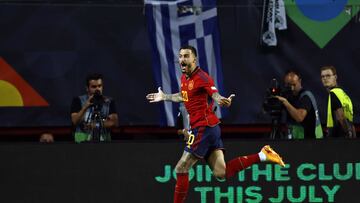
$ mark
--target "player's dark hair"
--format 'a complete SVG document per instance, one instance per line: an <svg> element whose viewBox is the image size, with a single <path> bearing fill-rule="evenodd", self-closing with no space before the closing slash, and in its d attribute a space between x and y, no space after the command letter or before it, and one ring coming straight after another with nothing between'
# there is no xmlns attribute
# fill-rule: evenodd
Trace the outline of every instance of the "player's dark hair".
<svg viewBox="0 0 360 203"><path fill-rule="evenodd" d="M184 49L188 49L192 51L191 52L195 55L193 56L197 57L197 52L195 48L195 47L189 45L186 45L182 46L179 50L179 51Z"/></svg>

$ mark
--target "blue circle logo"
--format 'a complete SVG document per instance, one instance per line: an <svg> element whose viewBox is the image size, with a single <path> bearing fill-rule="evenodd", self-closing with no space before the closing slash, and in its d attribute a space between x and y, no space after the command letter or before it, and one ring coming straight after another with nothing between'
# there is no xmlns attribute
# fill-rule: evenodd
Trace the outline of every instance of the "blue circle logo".
<svg viewBox="0 0 360 203"><path fill-rule="evenodd" d="M338 16L344 9L348 2L348 0L296 0L296 4L303 14L309 18L316 21L327 21L332 19Z"/></svg>

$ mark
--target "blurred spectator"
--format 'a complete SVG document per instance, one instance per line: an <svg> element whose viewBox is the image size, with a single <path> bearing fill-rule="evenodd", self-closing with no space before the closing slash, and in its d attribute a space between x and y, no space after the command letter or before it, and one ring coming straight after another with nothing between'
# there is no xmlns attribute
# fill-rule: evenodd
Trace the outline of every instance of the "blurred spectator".
<svg viewBox="0 0 360 203"><path fill-rule="evenodd" d="M52 133L51 133L45 132L47 133L43 133L40 135L39 142L44 143L53 143L54 141L54 137Z"/></svg>

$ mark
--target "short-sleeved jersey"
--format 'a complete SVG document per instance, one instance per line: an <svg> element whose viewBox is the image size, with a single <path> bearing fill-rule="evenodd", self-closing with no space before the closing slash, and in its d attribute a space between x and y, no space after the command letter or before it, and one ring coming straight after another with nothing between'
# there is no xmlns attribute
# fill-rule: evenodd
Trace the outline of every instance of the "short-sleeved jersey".
<svg viewBox="0 0 360 203"><path fill-rule="evenodd" d="M215 126L220 122L213 110L213 106L214 102L211 97L213 93L218 92L217 88L215 87L213 79L205 72L198 66L188 79L185 74L182 75L181 80L181 93L183 98L184 104L189 114L191 128L195 128L201 126Z"/></svg>

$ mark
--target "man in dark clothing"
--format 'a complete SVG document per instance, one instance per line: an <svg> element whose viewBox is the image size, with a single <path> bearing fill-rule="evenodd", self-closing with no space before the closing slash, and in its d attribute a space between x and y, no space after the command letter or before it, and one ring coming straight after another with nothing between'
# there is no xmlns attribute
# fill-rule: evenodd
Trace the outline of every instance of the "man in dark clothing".
<svg viewBox="0 0 360 203"><path fill-rule="evenodd" d="M291 95L287 98L280 96L276 96L283 104L287 111L288 117L289 137L296 139L311 138L322 138L323 136L322 130L317 107L316 101L312 93L308 90L302 88L301 78L298 72L293 71L289 71L285 76L284 80L285 86L291 90Z"/></svg>
<svg viewBox="0 0 360 203"><path fill-rule="evenodd" d="M336 70L334 66L325 66L321 68L321 79L323 84L327 89L329 93L328 101L327 114L327 119L328 137L340 137L355 138L356 136L355 128L353 124L353 108L352 103L350 97L346 94L344 90L338 86L337 81L337 75Z"/></svg>
<svg viewBox="0 0 360 203"><path fill-rule="evenodd" d="M89 74L86 80L86 88L87 94L79 96L74 98L71 105L71 118L73 126L76 128L74 134L75 142L94 141L111 141L110 128L118 126L118 116L116 112L115 101L111 98L103 95L103 76L100 74Z"/></svg>

